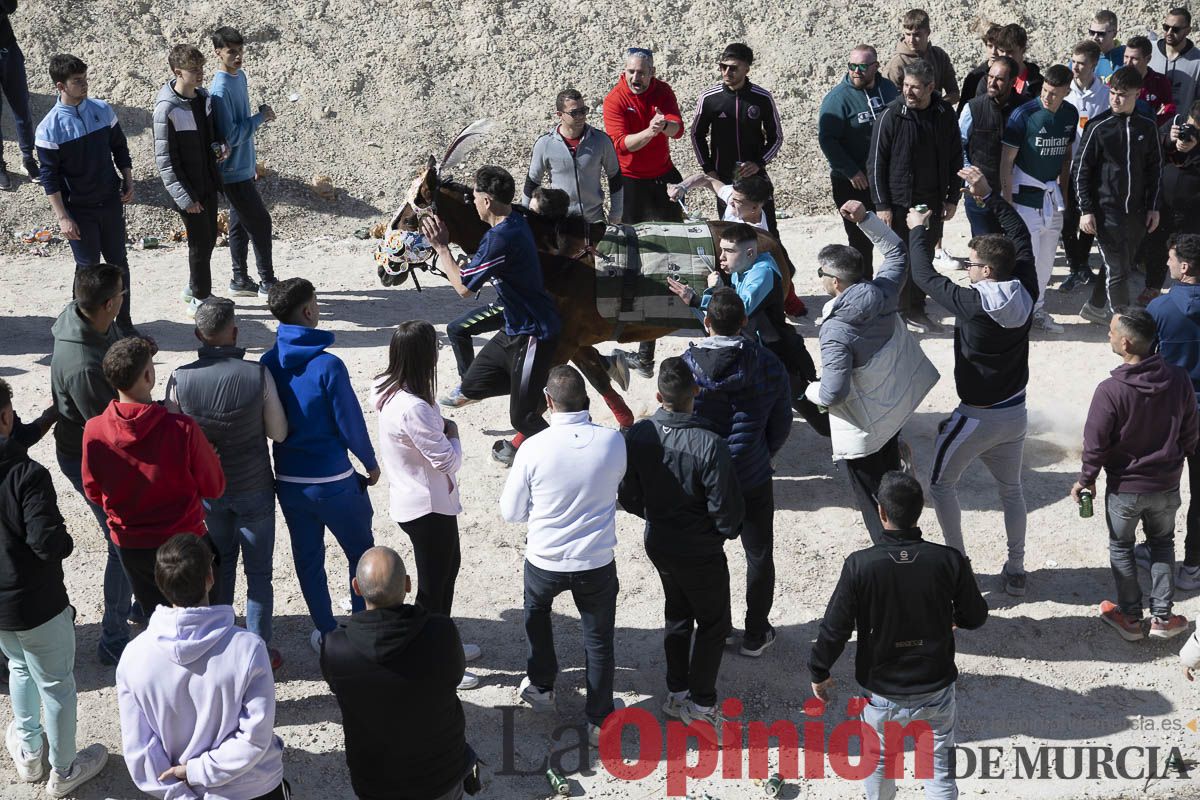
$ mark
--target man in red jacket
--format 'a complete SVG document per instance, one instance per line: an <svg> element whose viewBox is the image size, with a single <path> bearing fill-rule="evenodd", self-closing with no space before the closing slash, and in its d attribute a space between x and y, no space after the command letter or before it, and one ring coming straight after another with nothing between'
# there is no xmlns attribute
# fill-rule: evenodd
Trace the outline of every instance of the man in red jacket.
<svg viewBox="0 0 1200 800"><path fill-rule="evenodd" d="M84 427L82 467L84 490L88 498L104 509L120 559L132 585L133 593L148 615L159 605L170 606L155 583L155 561L158 548L176 533L190 533L207 538L203 499L220 497L225 491L225 479L218 457L196 422L186 415L169 413L151 398L156 378L149 341L133 336L112 344L102 362L103 374L119 395L100 415L89 420ZM210 593L210 603L220 594L216 585Z"/></svg>

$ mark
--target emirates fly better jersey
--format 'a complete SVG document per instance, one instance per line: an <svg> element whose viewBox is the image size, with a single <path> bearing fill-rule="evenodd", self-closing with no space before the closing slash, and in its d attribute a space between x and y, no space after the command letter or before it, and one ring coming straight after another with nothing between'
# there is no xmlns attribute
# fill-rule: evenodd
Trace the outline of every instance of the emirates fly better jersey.
<svg viewBox="0 0 1200 800"><path fill-rule="evenodd" d="M1063 162L1076 135L1079 111L1070 103L1063 102L1057 112L1051 112L1044 107L1040 98L1036 98L1021 105L1010 115L1002 139L1004 145L1018 149L1014 166L1031 178L1046 184L1060 175ZM1014 203L1041 209L1045 196L1044 186L1021 185L1019 177L1014 177Z"/></svg>

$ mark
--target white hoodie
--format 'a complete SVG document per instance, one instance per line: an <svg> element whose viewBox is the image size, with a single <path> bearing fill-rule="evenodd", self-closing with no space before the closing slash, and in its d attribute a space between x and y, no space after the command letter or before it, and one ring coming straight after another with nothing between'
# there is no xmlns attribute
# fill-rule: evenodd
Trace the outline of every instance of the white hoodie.
<svg viewBox="0 0 1200 800"><path fill-rule="evenodd" d="M273 732L275 709L273 677L266 645L260 637L234 625L233 607L223 606L187 608L157 607L145 633L131 641L122 654L116 673L124 757L132 779L140 790L160 799L203 798L210 800L251 800L274 790L283 781L282 742ZM161 783L157 777L166 770L186 762L187 784L173 779Z"/></svg>
<svg viewBox="0 0 1200 800"><path fill-rule="evenodd" d="M535 566L552 572L577 572L603 567L613 561L616 542L615 519L617 488L626 470L626 452L624 439L617 431L593 424L587 411L551 414L550 427L525 440L518 450L500 500L502 517L509 522L528 522L526 558Z"/></svg>

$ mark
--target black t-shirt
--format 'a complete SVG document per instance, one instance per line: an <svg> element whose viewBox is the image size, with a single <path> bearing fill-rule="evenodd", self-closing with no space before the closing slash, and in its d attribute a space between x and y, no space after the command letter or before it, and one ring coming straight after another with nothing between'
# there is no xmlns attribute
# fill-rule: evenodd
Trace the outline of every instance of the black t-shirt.
<svg viewBox="0 0 1200 800"><path fill-rule="evenodd" d="M932 103L926 108L915 112L920 134L917 138L911 160L914 165L932 165L938 163L935 129L935 110ZM937 169L914 169L912 195L914 204L926 204L932 209L939 209L946 189L939 185Z"/></svg>

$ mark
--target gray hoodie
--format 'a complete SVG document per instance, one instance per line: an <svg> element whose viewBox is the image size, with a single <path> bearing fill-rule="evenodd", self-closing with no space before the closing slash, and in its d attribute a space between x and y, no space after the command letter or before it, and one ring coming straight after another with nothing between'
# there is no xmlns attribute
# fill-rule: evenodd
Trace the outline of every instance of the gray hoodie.
<svg viewBox="0 0 1200 800"><path fill-rule="evenodd" d="M565 191L570 199L570 213L579 215L589 222L605 222L603 179L606 179L611 207L606 219L611 222L621 222L623 210L623 195L622 178L615 149L607 134L587 125L573 154L556 127L542 136L535 142L523 194L524 204L528 206L534 193L548 173L551 186Z"/></svg>

